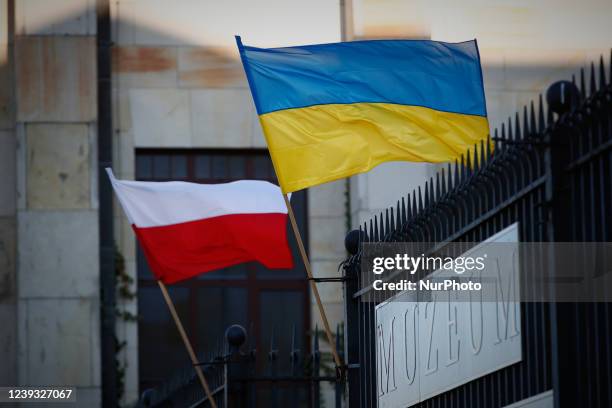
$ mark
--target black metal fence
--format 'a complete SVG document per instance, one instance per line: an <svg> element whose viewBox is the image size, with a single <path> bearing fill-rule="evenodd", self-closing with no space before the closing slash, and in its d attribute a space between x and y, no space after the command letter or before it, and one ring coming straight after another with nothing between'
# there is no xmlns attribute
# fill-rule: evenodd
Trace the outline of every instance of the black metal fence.
<svg viewBox="0 0 612 408"><path fill-rule="evenodd" d="M344 261L346 316L346 351L348 367L348 401L350 407L377 407L375 331L375 306L384 300L383 295L369 294L374 301L361 301L371 288L371 284L360 272L361 242L480 242L518 221L520 242L549 242L610 241L612 236L612 62L607 74L602 57L597 69L591 64L588 86L583 70L578 78L553 84L547 91L545 108L541 96L537 107L532 104L496 130L489 143L481 143L416 190L404 197L395 205L347 236L347 249L353 254ZM523 361L479 378L417 404L423 407L502 407L552 389L556 407L612 407L612 306L608 303L521 303Z"/></svg>
<svg viewBox="0 0 612 408"><path fill-rule="evenodd" d="M311 335L312 350L299 350L297 343L295 326L287 354L281 354L273 333L268 349L263 353L259 353L248 337L245 329L238 325L232 325L227 330L218 350L199 357L204 372L218 407L244 408L267 407L273 408L288 407L307 407L318 408L323 407L322 383L332 384L334 389L334 407L341 408L344 395L344 383L338 378L330 354L321 351L319 339L324 337L317 327ZM174 407L199 407L206 408L211 406L192 366L188 366L157 388L144 391L137 407L169 408ZM336 346L340 351L343 347L343 334L339 326L336 331Z"/></svg>
<svg viewBox="0 0 612 408"><path fill-rule="evenodd" d="M321 352L319 339L324 337L317 327L311 335L312 350L300 350L297 346L296 332L294 327L288 354L280 354L273 335L264 359L258 359L258 352L252 347L245 348L247 333L239 326L233 325L225 332L230 351L224 359L227 372L228 400L228 407L243 408L268 407L274 408L287 407L309 407L318 408L322 407L322 383L332 384L335 392L334 407L340 408L344 390L344 386L336 376L331 355ZM339 326L336 331L336 347L342 348L342 337Z"/></svg>
<svg viewBox="0 0 612 408"><path fill-rule="evenodd" d="M194 366L186 366L181 370L173 374L168 380L159 387L145 390L137 404L137 408L153 407L160 408L197 407L207 408L212 407L206 395L193 367ZM202 369L210 388L213 397L218 407L225 407L226 395L225 373L221 358L222 352L219 350L215 352L203 354L198 356L199 360L209 362L203 365Z"/></svg>

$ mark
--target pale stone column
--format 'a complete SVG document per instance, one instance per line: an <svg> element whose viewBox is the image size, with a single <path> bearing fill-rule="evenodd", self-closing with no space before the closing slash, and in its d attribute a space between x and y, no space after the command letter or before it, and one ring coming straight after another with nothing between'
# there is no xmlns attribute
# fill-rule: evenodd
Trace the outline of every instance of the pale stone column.
<svg viewBox="0 0 612 408"><path fill-rule="evenodd" d="M94 0L64 0L57 2L14 1L15 50L14 55L15 86L17 211L17 384L32 386L40 385L77 386L78 406L96 407L101 405L98 205L97 193L96 146L96 43Z"/></svg>

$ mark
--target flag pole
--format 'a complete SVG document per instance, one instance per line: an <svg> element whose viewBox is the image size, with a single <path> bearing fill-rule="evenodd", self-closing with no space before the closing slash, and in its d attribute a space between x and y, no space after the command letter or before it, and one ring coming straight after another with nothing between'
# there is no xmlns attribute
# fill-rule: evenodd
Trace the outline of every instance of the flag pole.
<svg viewBox="0 0 612 408"><path fill-rule="evenodd" d="M161 280L157 280L158 284L165 300L183 341L198 377L212 408L217 408L217 405L213 398L207 381L205 378L188 337L177 313L173 302L169 295L165 284Z"/></svg>
<svg viewBox="0 0 612 408"><path fill-rule="evenodd" d="M313 278L310 262L306 253L302 238L298 228L291 204L287 195L283 193L283 197L285 201L293 231L297 241L299 250L307 273L311 288L315 298L320 315L322 319L327 338L331 348L332 354L336 365L339 369L343 366L337 350L335 341L331 331L327 317L320 298L316 283Z"/></svg>

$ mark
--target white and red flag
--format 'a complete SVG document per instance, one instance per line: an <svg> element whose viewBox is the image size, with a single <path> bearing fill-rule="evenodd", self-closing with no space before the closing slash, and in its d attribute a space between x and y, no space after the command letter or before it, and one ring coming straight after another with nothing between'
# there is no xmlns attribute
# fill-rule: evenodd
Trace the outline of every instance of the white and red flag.
<svg viewBox="0 0 612 408"><path fill-rule="evenodd" d="M271 269L292 269L293 263L286 235L287 208L279 187L269 182L252 180L245 180L220 184L200 184L176 181L164 182L149 182L117 180L110 169L106 169L116 194L136 234L152 271L158 279L168 284L187 279L199 274L246 262L257 261Z"/></svg>

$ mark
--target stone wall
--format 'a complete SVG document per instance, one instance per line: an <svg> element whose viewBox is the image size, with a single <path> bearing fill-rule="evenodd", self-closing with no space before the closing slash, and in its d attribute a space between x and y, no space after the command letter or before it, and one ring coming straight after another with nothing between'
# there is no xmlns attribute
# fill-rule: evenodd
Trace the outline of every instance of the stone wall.
<svg viewBox="0 0 612 408"><path fill-rule="evenodd" d="M1 0L0 6L9 23L0 22L0 28L11 30L8 58L0 58L0 81L5 84L6 75L10 75L9 86L1 86L0 119L0 178L0 266L2 284L7 283L8 296L0 295L1 336L14 336L8 342L2 341L2 361L9 361L9 366L1 365L0 378L1 385L76 385L79 406L99 406L101 402L98 225L98 211L96 161L96 53L94 0L64 0L53 2ZM7 2L15 8L9 13ZM7 323L16 329L6 330Z"/></svg>

